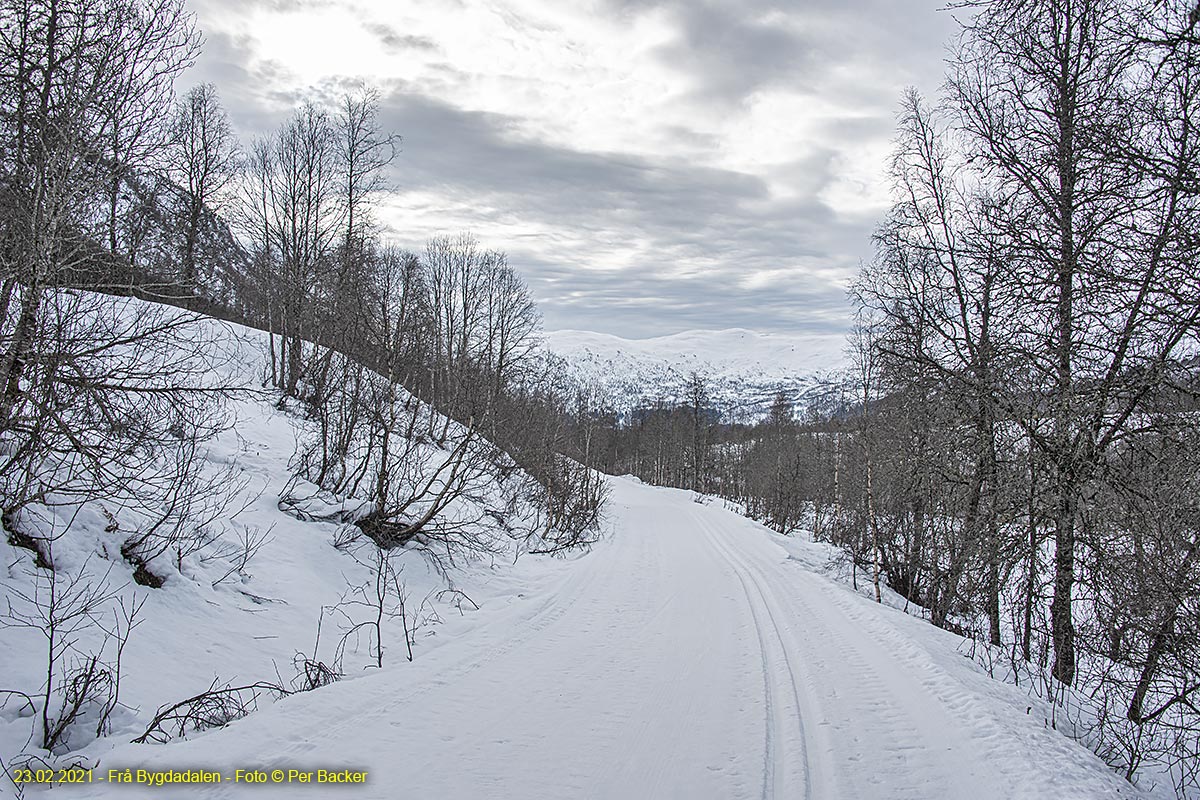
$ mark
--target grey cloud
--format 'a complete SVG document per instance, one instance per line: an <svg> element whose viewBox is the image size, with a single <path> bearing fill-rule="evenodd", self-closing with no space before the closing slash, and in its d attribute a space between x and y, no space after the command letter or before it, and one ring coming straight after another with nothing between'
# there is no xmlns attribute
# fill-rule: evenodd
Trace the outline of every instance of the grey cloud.
<svg viewBox="0 0 1200 800"><path fill-rule="evenodd" d="M660 58L668 65L685 72L698 81L697 96L702 100L738 103L760 88L785 85L812 91L820 89L874 104L891 101L895 88L854 81L846 82L835 76L837 66L854 61L881 73L899 77L902 83L938 81L942 67L938 54L954 27L949 13L937 13L942 7L940 0L864 0L850 4L841 0L807 0L803 3L769 0L608 0L609 8L620 17L629 17L651 9L668 10L678 24L677 38L659 49Z"/></svg>
<svg viewBox="0 0 1200 800"><path fill-rule="evenodd" d="M797 279L782 279L754 289L743 285L736 271L711 272L688 278L662 275L646 269L617 274L568 267L530 257L521 265L531 278L533 289L544 298L540 302L548 328L585 328L638 339L688 329L717 329L740 327L810 333L843 333L847 303L840 287Z"/></svg>
<svg viewBox="0 0 1200 800"><path fill-rule="evenodd" d="M577 208L635 214L696 215L703 221L738 199L766 199L766 186L755 176L718 169L655 162L627 154L594 154L546 144L521 136L519 116L463 110L426 96L401 90L386 98L382 112L387 122L405 137L406 158L401 179L410 185L416 180L423 189L457 185L477 191L522 195L537 192L530 201L566 211Z"/></svg>
<svg viewBox="0 0 1200 800"><path fill-rule="evenodd" d="M806 180L806 190L799 199L774 199L762 178L737 172L618 154L582 152L521 137L516 117L463 110L401 88L386 98L382 118L405 137L403 158L396 165L395 183L403 188L433 192L500 212L477 211L478 220L499 224L513 218L582 237L609 262L636 258L636 268L617 271L596 269L575 253L538 238L487 244L508 249L512 262L522 268L543 303L550 327L586 327L630 335L662 334L692 327L754 326L831 331L845 328L846 302L841 284L815 274L817 269L849 276L869 245L870 221L841 218L814 196L832 178L829 154L825 150L792 165ZM413 244L434 231L398 232ZM782 275L755 284L751 277L777 269Z"/></svg>
<svg viewBox="0 0 1200 800"><path fill-rule="evenodd" d="M696 327L729 327L836 332L850 324L844 285L870 253L874 218L837 213L820 200L845 158L853 158L857 144L877 143L889 137L901 86L916 82L931 95L941 76L940 52L953 21L933 12L935 0L865 0L851 5L839 0L740 0L603 0L616 18L632 18L652 6L664 11L675 29L657 57L693 78L696 100L735 107L760 88L791 85L855 108L856 115L808 120L814 127L803 158L777 166L775 174L764 176L708 167L686 155L718 150L723 142L697 130L663 125L659 134L680 144L675 158L651 158L621 153L586 152L538 140L525 121L545 111L521 106L520 98L537 94L514 92L503 115L462 109L438 99L473 78L454 63L428 65L420 85L379 76L386 95L382 121L405 138L395 169L396 203L417 218L503 231L485 245L506 249L540 298L549 328L584 328L636 336L665 334ZM254 62L245 37L213 34L193 78L216 82L236 124L245 134L271 130L302 97L277 89L288 84L270 63ZM438 45L381 24L368 28L387 45L428 51ZM428 236L455 230L394 230L401 243L418 248ZM330 0L252 0L276 7L301 9ZM772 195L766 178L790 188L786 200ZM338 90L333 79L314 90L320 97ZM192 0L218 9L225 0ZM518 29L527 22L511 16L508 27Z"/></svg>
<svg viewBox="0 0 1200 800"><path fill-rule="evenodd" d="M732 14L721 8L705 4L688 4L681 8L681 36L674 42L659 49L664 61L697 77L702 81L701 92L703 96L729 101L739 101L757 89L788 75L795 81L803 81L821 56L816 42L795 33L740 14Z"/></svg>
<svg viewBox="0 0 1200 800"><path fill-rule="evenodd" d="M439 49L435 41L427 37L403 34L387 24L376 22L366 22L363 27L378 39L389 52L395 53L415 50L429 52L435 52Z"/></svg>
<svg viewBox="0 0 1200 800"><path fill-rule="evenodd" d="M666 125L662 127L662 131L680 146L689 147L703 151L712 151L719 147L721 143L720 137L710 134L703 133L680 125Z"/></svg>
<svg viewBox="0 0 1200 800"><path fill-rule="evenodd" d="M885 116L868 116L846 117L827 118L816 122L814 127L822 139L841 143L886 140L894 134L896 124L892 118ZM891 102L899 107L899 97L890 97Z"/></svg>

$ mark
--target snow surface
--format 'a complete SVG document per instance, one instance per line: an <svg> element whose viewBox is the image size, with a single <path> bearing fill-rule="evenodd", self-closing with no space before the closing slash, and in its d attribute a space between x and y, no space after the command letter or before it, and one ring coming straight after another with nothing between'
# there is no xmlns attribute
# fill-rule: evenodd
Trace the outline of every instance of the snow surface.
<svg viewBox="0 0 1200 800"><path fill-rule="evenodd" d="M563 330L546 333L548 349L562 357L573 374L584 383L599 386L614 409L623 412L637 406L640 400L682 400L686 395L686 380L694 372L708 378L714 404L730 418L757 418L765 415L777 392L781 390L802 407L823 398L828 390L820 385L824 376L844 366L845 337L833 335L794 335L756 332L742 328L713 331L692 331L661 337L637 340L588 331Z"/></svg>
<svg viewBox="0 0 1200 800"><path fill-rule="evenodd" d="M220 730L159 746L96 741L85 753L108 768L219 769L231 780L234 768L367 770L367 783L351 787L287 784L166 787L154 793L166 797L547 798L1142 798L1083 747L1050 729L1022 691L990 679L955 649L961 639L890 607L876 604L827 576L831 550L799 538L783 538L715 503L698 504L689 493L614 478L609 535L588 554L568 560L525 559L480 578L482 609L438 627L439 648L422 648L417 657L310 693L288 697ZM159 668L191 674L174 648L196 639L222 649L239 615L231 609L214 618L180 617L174 638L160 643ZM60 791L63 797L128 797L131 788L98 783ZM331 558L313 541L294 551L295 570L310 558ZM245 625L272 611L246 607Z"/></svg>

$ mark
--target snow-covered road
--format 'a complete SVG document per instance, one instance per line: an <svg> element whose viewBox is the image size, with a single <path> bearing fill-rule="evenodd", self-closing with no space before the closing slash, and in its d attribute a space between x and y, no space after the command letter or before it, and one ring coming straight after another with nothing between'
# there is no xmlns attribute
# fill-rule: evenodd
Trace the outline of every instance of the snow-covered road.
<svg viewBox="0 0 1200 800"><path fill-rule="evenodd" d="M220 731L164 746L121 745L105 755L98 773L125 766L150 770L259 768L358 769L370 773L363 785L242 785L167 787L162 795L183 797L528 798L1091 798L1140 796L1084 749L1029 716L1018 691L989 680L955 650L951 636L889 608L879 606L818 574L814 545L792 545L718 506L692 503L688 494L614 479L613 534L585 557L563 563L554 580L499 608L485 607L473 629L408 663L280 702ZM64 796L120 796L145 789L97 783Z"/></svg>

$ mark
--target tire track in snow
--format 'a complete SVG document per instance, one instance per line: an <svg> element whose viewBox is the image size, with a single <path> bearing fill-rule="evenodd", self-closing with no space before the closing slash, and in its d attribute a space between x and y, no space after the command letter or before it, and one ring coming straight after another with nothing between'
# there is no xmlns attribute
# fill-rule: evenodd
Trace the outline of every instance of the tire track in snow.
<svg viewBox="0 0 1200 800"><path fill-rule="evenodd" d="M1069 753L1080 745L1057 733L1051 734L1035 724L1027 736L1013 736L1011 724L1024 728L1030 721L1015 708L997 707L982 701L980 689L970 687L936 660L931 652L896 626L904 617L892 618L897 612L878 609L820 576L811 575L805 592L815 592L819 587L828 589L820 595L841 618L829 628L855 633L880 652L902 665L901 672L919 687L911 694L925 698L924 706L939 708L950 724L961 732L960 740L973 746L977 753L986 753L988 763L1029 763L1048 752L1060 751L1059 772L1049 773L1034 770L992 774L989 780L977 780L975 785L1004 786L1005 797L1072 796L1079 786L1094 782L1096 778ZM1138 796L1133 788L1122 782L1115 782L1110 786L1096 786L1089 797ZM982 688L984 693L1004 686L988 678ZM911 744L896 750L917 750L919 745Z"/></svg>
<svg viewBox="0 0 1200 800"><path fill-rule="evenodd" d="M805 620L801 667L820 679L803 684L807 701L815 705L817 739L809 738L810 752L839 779L840 793L818 791L815 796L886 797L898 800L925 800L930 797L998 799L1060 797L1077 800L1139 796L1137 792L1105 772L1098 772L1079 760L1078 745L1031 724L1018 710L984 702L982 694L937 662L920 638L900 631L890 609L866 601L786 556L768 533L741 525L715 531L782 610L783 620ZM1013 769L1013 765L1036 765L1041 768ZM785 640L791 630L785 623Z"/></svg>
<svg viewBox="0 0 1200 800"><path fill-rule="evenodd" d="M929 797L971 797L970 787L981 797L990 797L1002 778L986 769L986 760L976 753L971 729L963 726L917 676L911 673L900 654L872 638L869 632L844 616L842 590L806 571L789 575L782 568L790 563L781 557L776 563L765 556L761 542L747 541L742 560L786 610L787 619L805 619L810 638L803 650L806 663L821 679L805 683L807 700L816 707L833 745L824 748L830 768L846 782L842 789L846 797L889 797L919 800ZM960 773L955 765L960 761L986 773L972 778ZM916 783L909 778L916 763L921 777Z"/></svg>
<svg viewBox="0 0 1200 800"><path fill-rule="evenodd" d="M766 721L762 797L766 800L784 797L795 797L792 787L798 783L803 786L803 798L813 798L813 776L824 776L824 771L817 768L811 757L804 718L805 714L788 645L784 640L784 632L775 616L765 590L747 563L726 544L704 516L693 512L693 518L708 542L731 568L741 585L753 618L762 655ZM794 744L802 751L799 760L792 755L789 747ZM828 797L828 787L824 786L817 797ZM796 775L799 763L803 764L800 777ZM780 708L781 699L790 708ZM790 728L793 736L786 736Z"/></svg>

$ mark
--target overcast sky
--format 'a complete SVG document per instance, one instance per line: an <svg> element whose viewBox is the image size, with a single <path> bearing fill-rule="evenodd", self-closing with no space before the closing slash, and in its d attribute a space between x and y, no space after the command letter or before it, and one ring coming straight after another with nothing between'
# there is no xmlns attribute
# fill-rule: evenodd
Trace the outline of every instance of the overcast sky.
<svg viewBox="0 0 1200 800"><path fill-rule="evenodd" d="M635 337L731 327L813 334L842 332L850 322L844 288L870 252L870 233L889 201L884 170L901 90L909 84L934 95L941 81L946 43L956 27L939 0L668 0L392 0L190 0L207 43L189 82L214 81L242 138L272 129L305 98L333 97L349 82L364 79L381 89L383 123L404 137L392 178L398 192L379 216L392 239L416 249L431 235L469 230L487 247L504 250L535 291L549 330L575 328Z"/></svg>

